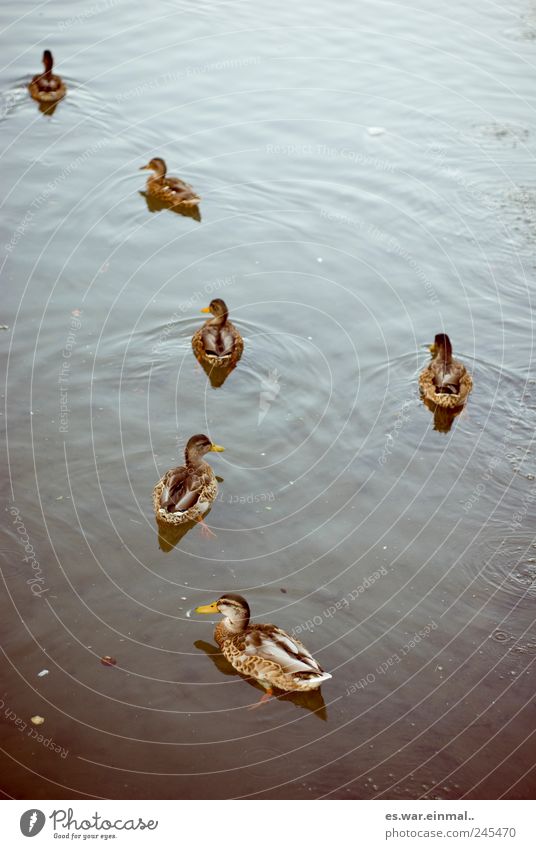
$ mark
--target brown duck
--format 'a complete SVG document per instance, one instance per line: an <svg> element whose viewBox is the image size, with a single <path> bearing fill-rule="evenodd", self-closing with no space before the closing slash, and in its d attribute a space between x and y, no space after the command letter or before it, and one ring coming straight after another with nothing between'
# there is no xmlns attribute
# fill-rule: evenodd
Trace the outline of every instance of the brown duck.
<svg viewBox="0 0 536 849"><path fill-rule="evenodd" d="M199 434L189 438L185 451L185 465L174 468L165 473L153 490L153 507L158 521L176 525L192 522L203 523L203 519L217 495L218 490L217 481L212 468L203 458L207 452L223 452L224 448L211 442L207 435Z"/></svg>
<svg viewBox="0 0 536 849"><path fill-rule="evenodd" d="M165 161L160 158L152 158L149 163L139 169L142 170L151 170L155 172L153 176L148 176L146 187L148 194L173 206L180 206L190 207L197 206L200 202L201 198L196 194L190 185L178 178L166 176L167 172L167 167Z"/></svg>
<svg viewBox="0 0 536 849"><path fill-rule="evenodd" d="M206 321L204 325L195 332L192 338L192 345L195 356L199 362L219 368L234 367L242 356L244 345L243 340L238 330L228 319L228 308L222 299L212 299L208 307L201 309L202 313L209 313L213 316Z"/></svg>
<svg viewBox="0 0 536 849"><path fill-rule="evenodd" d="M273 624L250 624L250 611L248 603L242 596L228 593L213 603L195 608L197 613L208 614L220 612L225 618L215 626L214 637L225 657L237 671L258 681L266 691L261 702L273 695L273 687L286 691L307 691L316 689L333 676L323 670L301 642Z"/></svg>
<svg viewBox="0 0 536 849"><path fill-rule="evenodd" d="M32 98L43 104L52 104L56 103L64 97L66 93L66 86L62 79L57 75L52 73L53 63L53 56L49 50L45 50L42 59L45 70L40 74L34 76L29 86L29 91Z"/></svg>
<svg viewBox="0 0 536 849"><path fill-rule="evenodd" d="M454 408L462 406L465 402L473 386L473 382L470 374L462 363L454 359L452 355L452 346L448 335L443 333L435 335L435 341L429 348L432 355L432 362L420 373L419 384L422 394L427 400L445 408Z"/></svg>

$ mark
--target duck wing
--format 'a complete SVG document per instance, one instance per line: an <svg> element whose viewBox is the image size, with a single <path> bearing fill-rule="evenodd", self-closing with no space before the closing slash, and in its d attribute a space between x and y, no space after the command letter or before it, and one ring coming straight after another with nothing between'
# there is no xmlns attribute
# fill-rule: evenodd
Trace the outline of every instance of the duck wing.
<svg viewBox="0 0 536 849"><path fill-rule="evenodd" d="M458 394L460 390L460 381L466 373L466 369L464 365L458 361L452 360L449 364L439 363L437 368L433 370L434 378L434 383L436 387L436 391L443 394Z"/></svg>
<svg viewBox="0 0 536 849"><path fill-rule="evenodd" d="M174 177L166 177L165 180L166 184L171 188L178 191L182 191L187 190L192 191L192 187L181 179Z"/></svg>
<svg viewBox="0 0 536 849"><path fill-rule="evenodd" d="M178 178L172 177L165 177L165 185L167 189L178 195L184 196L186 198L195 198L196 195L193 189L190 185Z"/></svg>
<svg viewBox="0 0 536 849"><path fill-rule="evenodd" d="M286 673L291 674L302 673L324 673L320 666L301 642L275 626L267 625L254 625L249 628L244 641L244 654L249 657L258 657L276 664Z"/></svg>
<svg viewBox="0 0 536 849"><path fill-rule="evenodd" d="M220 357L229 355L232 353L234 345L234 338L232 332L226 325L219 327L208 324L202 330L202 337L204 349L207 354Z"/></svg>
<svg viewBox="0 0 536 849"><path fill-rule="evenodd" d="M56 75L47 76L46 74L38 74L33 77L32 83L37 85L40 91L45 92L54 92L60 89L62 84L61 79Z"/></svg>
<svg viewBox="0 0 536 849"><path fill-rule="evenodd" d="M167 473L160 501L161 507L168 512L185 512L196 504L198 500L202 486L202 479L193 473L185 467L177 467Z"/></svg>
<svg viewBox="0 0 536 849"><path fill-rule="evenodd" d="M235 342L233 334L228 326L224 324L224 326L220 331L220 342L222 349L222 355L231 354L233 350Z"/></svg>

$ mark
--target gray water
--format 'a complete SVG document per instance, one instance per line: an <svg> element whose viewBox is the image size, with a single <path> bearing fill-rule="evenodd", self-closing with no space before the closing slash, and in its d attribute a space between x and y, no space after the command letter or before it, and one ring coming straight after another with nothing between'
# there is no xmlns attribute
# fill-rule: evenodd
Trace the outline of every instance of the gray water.
<svg viewBox="0 0 536 849"><path fill-rule="evenodd" d="M170 2L34 3L3 3L2 125L4 180L1 244L3 287L0 340L7 364L5 417L8 441L4 503L1 728L3 793L16 798L462 798L530 797L534 794L536 541L534 535L536 384L533 374L532 302L536 227L535 120L536 7L526 0L505 4L367 1L323 3ZM274 622L299 636L333 677L317 695L286 695L250 712L260 693L215 654L211 621L190 612L228 590L246 595L257 621ZM187 438L202 431L227 449L210 461L223 482L207 522L217 536L206 540L196 527L174 545L158 538L151 503L152 486L163 472L180 461ZM418 398L417 374L428 360L427 344L444 330L475 378L468 406L444 433ZM189 340L203 318L198 310L216 295L225 299L246 343L243 359L222 387L214 389L193 358ZM202 196L200 220L147 206L140 166L157 154ZM69 91L52 115L43 115L24 89L47 46ZM29 717L45 717L36 740Z"/></svg>

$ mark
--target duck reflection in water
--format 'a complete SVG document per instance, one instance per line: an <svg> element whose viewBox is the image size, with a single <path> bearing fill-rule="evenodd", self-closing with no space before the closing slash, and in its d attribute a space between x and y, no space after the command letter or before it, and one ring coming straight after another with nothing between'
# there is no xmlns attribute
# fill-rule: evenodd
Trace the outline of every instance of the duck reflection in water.
<svg viewBox="0 0 536 849"><path fill-rule="evenodd" d="M216 389L222 387L229 376L235 369L235 365L231 365L223 367L212 365L205 361L199 361L199 363L209 380L212 388Z"/></svg>
<svg viewBox="0 0 536 849"><path fill-rule="evenodd" d="M145 191L139 191L139 194L145 199L149 212L154 213L166 210L173 212L185 217L190 218L198 222L202 221L200 209L198 205L193 206L175 205L169 202L162 201L161 199L157 198Z"/></svg>
<svg viewBox="0 0 536 849"><path fill-rule="evenodd" d="M157 527L158 541L159 547L162 552L167 553L171 552L191 530L200 524L196 521L187 521L183 524L175 525L160 521L157 519L156 523ZM204 517L208 517L210 510L208 510ZM216 536L212 531L212 536ZM205 531L204 535L208 536Z"/></svg>
<svg viewBox="0 0 536 849"><path fill-rule="evenodd" d="M425 407L429 409L433 414L434 418L434 430L443 433L447 433L449 432L456 417L457 417L464 411L464 406L457 408L444 408L425 397L422 399Z"/></svg>
<svg viewBox="0 0 536 849"><path fill-rule="evenodd" d="M58 107L58 102L47 104L39 101L38 106L39 111L44 115L48 117L52 117Z"/></svg>

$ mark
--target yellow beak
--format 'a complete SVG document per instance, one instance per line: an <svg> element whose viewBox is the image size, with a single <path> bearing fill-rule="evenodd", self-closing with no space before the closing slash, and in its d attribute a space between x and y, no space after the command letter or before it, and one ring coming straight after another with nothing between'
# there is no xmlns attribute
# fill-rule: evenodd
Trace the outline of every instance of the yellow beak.
<svg viewBox="0 0 536 849"><path fill-rule="evenodd" d="M437 353L437 348L435 344L436 343L433 343L429 345L428 348L431 354L434 355Z"/></svg>
<svg viewBox="0 0 536 849"><path fill-rule="evenodd" d="M142 166L138 169L141 170L150 170L150 165L148 164L144 165L146 166Z"/></svg>
<svg viewBox="0 0 536 849"><path fill-rule="evenodd" d="M226 449L222 446L214 444L212 444L210 450L210 451L215 452L224 452L225 450Z"/></svg>
<svg viewBox="0 0 536 849"><path fill-rule="evenodd" d="M199 310L203 313L209 313L211 312L210 307L206 307Z"/></svg>
<svg viewBox="0 0 536 849"><path fill-rule="evenodd" d="M203 605L196 608L194 612L201 614L208 614L218 612L217 601L215 601L212 603L207 605Z"/></svg>

